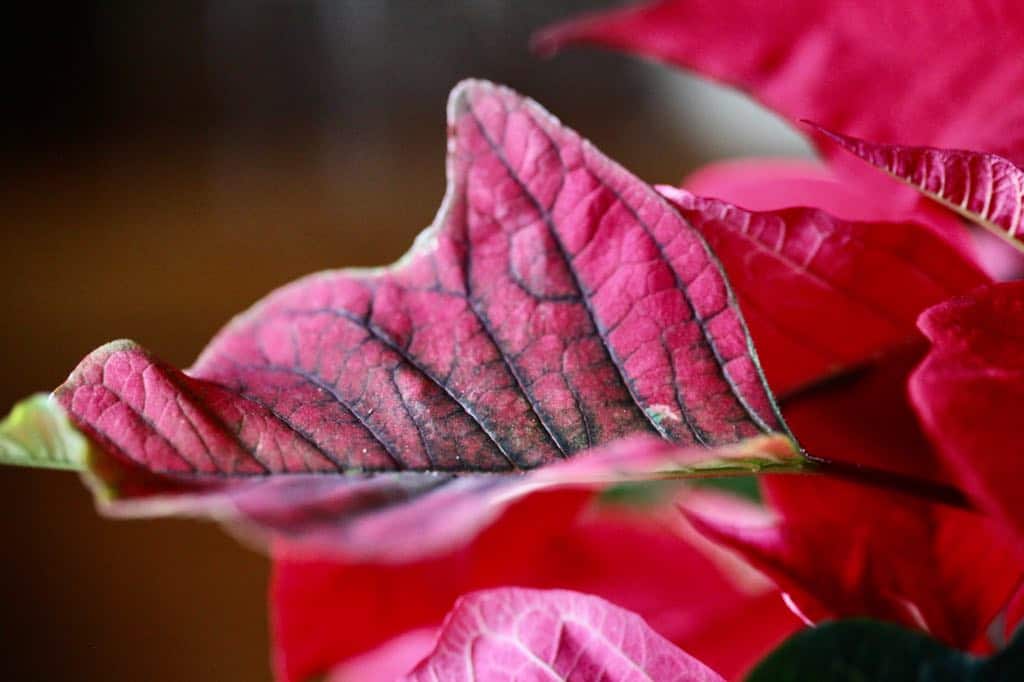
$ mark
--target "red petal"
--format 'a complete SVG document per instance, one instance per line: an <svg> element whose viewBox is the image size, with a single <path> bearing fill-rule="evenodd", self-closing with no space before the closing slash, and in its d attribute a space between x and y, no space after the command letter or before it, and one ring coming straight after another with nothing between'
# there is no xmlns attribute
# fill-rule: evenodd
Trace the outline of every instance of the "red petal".
<svg viewBox="0 0 1024 682"><path fill-rule="evenodd" d="M1024 450L1018 447L1021 409L1024 402L1024 282L993 285L936 306L921 316L920 327L933 344L930 353L911 378L910 389L913 403L933 443L977 505L997 518L1014 535L1016 548L1024 557L1024 501L1019 488Z"/></svg>

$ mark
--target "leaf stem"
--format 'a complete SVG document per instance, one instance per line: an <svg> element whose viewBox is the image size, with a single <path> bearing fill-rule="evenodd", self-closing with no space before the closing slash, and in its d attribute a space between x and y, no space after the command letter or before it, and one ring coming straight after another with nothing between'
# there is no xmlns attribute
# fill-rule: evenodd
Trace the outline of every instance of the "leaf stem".
<svg viewBox="0 0 1024 682"><path fill-rule="evenodd" d="M805 452L804 455L808 465L802 472L827 475L880 489L903 493L925 501L938 503L962 509L973 510L977 509L962 491L950 485L918 478L904 474L851 463L827 459Z"/></svg>

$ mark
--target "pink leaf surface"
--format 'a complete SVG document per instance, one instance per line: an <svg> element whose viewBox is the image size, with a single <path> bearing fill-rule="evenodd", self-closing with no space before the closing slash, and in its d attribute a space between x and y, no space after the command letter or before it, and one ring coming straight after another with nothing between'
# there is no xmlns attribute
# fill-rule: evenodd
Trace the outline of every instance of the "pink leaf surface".
<svg viewBox="0 0 1024 682"><path fill-rule="evenodd" d="M881 144L825 130L821 130L841 147L894 177L912 186L930 198L1006 239L1020 250L1024 248L1024 170L1002 156L965 150Z"/></svg>
<svg viewBox="0 0 1024 682"><path fill-rule="evenodd" d="M883 619L926 630L939 639L964 649L977 642L1024 575L1024 568L992 520L980 514L916 500L894 493L825 478L803 477L767 477L764 491L780 519L773 524L751 523L689 511L690 517L708 536L736 550L775 581L789 595L795 609L808 619L865 616Z"/></svg>
<svg viewBox="0 0 1024 682"><path fill-rule="evenodd" d="M655 192L604 157L535 104L498 86L470 81L453 92L450 108L449 194L435 224L400 266L376 273L332 272L313 276L278 291L223 330L186 376L125 342L101 348L84 361L57 393L76 421L112 451L157 472L217 475L356 470L510 470L550 462L594 444L639 431L657 432L683 443L731 442L779 425L724 278L701 238Z"/></svg>
<svg viewBox="0 0 1024 682"><path fill-rule="evenodd" d="M613 682L652 680L698 682L723 680L720 676L651 630L640 617L597 597L561 590L542 591L514 588L505 588L472 594L460 599L446 621L436 648L406 679L413 680L581 680L606 680Z"/></svg>
<svg viewBox="0 0 1024 682"><path fill-rule="evenodd" d="M1022 462L1021 449L1017 447L1021 408L1024 399L1024 282L992 285L933 307L921 316L919 326L932 343L931 351L911 378L910 389L913 404L935 446L978 506L1000 520L1013 536L1016 550L1024 557L1024 503L1018 485Z"/></svg>
<svg viewBox="0 0 1024 682"><path fill-rule="evenodd" d="M839 219L819 209L796 207L767 212L751 212L716 199L705 199L683 190L659 186L659 191L673 202L683 216L703 233L730 277L773 390L780 395L861 364L918 338L915 322L922 309L988 281L986 276L949 244L926 227L910 222L857 222Z"/></svg>
<svg viewBox="0 0 1024 682"><path fill-rule="evenodd" d="M1014 95L1024 89L1024 61L1011 57L1024 52L1024 5L1014 0L994 0L990 2L933 2L929 0L870 0L862 2L803 0L769 4L755 0L657 0L580 18L547 29L537 37L536 46L547 53L572 44L590 44L636 53L696 71L739 88L793 121L804 118L875 141L973 149L1000 154L1019 164L1024 161L1024 100Z"/></svg>
<svg viewBox="0 0 1024 682"><path fill-rule="evenodd" d="M57 393L75 421L110 450L153 471L213 476L380 470L508 471L554 461L590 446L637 432L657 433L681 443L727 443L780 426L724 274L699 235L649 187L606 158L532 102L502 87L469 81L453 91L449 106L449 192L434 224L399 266L371 273L338 271L315 275L279 290L223 329L186 376L125 342L103 347L86 359Z"/></svg>
<svg viewBox="0 0 1024 682"><path fill-rule="evenodd" d="M680 445L708 449L707 462L719 462L717 448L785 429L760 370L749 336L724 274L701 234L652 189L597 151L535 103L503 87L468 80L453 91L449 104L448 192L436 219L405 258L388 269L318 273L274 292L219 333L188 372L169 366L130 341L110 343L89 355L54 394L74 422L101 447L91 472L115 514L201 512L242 516L264 530L314 545L347 544L356 555L372 551L381 536L403 553L440 551L493 520L522 477L496 478L556 462L590 447L635 434L657 435Z"/></svg>
<svg viewBox="0 0 1024 682"><path fill-rule="evenodd" d="M398 565L367 561L282 558L276 561L271 591L276 671L281 680L303 680L329 669L351 674L385 656L401 633L438 627L454 600L465 592L511 584L528 587L574 589L599 596L641 615L657 632L729 678L745 671L798 625L768 581L697 534L675 512L674 501L683 499L742 518L764 518L764 512L755 505L712 491L685 491L648 506L634 509L619 505L591 504L583 514L570 515L582 499L565 490L558 496L531 496L511 509L465 548L450 554Z"/></svg>

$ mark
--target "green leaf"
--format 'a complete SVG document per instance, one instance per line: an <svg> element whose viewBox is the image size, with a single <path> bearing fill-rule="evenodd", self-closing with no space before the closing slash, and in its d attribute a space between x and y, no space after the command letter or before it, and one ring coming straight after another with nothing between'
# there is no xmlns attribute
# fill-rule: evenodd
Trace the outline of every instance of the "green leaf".
<svg viewBox="0 0 1024 682"><path fill-rule="evenodd" d="M90 446L88 440L70 424L63 410L50 395L37 394L20 402L0 424L0 464L81 471L85 469Z"/></svg>
<svg viewBox="0 0 1024 682"><path fill-rule="evenodd" d="M762 499L758 476L734 476L731 477L695 479L693 483L697 486L724 490L754 502L761 503Z"/></svg>
<svg viewBox="0 0 1024 682"><path fill-rule="evenodd" d="M829 623L802 631L792 636L757 666L747 678L747 682L942 682L1007 682L1024 679L1024 641L1020 636L1006 649L987 659L979 659L945 645L923 633L905 629L896 625L863 619L853 619Z"/></svg>

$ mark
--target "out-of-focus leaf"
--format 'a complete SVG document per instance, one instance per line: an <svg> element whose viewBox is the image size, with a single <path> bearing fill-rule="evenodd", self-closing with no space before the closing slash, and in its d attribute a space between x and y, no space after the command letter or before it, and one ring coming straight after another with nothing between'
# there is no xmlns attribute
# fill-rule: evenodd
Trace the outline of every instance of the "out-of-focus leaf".
<svg viewBox="0 0 1024 682"><path fill-rule="evenodd" d="M534 41L540 51L552 52L570 45L587 44L632 52L689 69L740 88L793 122L807 118L835 130L886 143L908 143L971 149L1000 154L1019 164L1024 162L1024 99L1016 95L1024 89L1024 63L1014 57L1024 52L1024 5L1017 0L938 2L930 0L792 0L781 4L754 0L655 0L571 20L544 30ZM834 148L823 147L825 154L834 157Z"/></svg>
<svg viewBox="0 0 1024 682"><path fill-rule="evenodd" d="M771 578L788 594L794 610L810 621L839 617L873 617L923 629L944 642L967 649L979 639L1024 576L1024 566L994 522L981 514L917 500L904 495L823 477L780 476L765 478L764 497L779 518L770 524L754 518L745 520L685 507L687 515L706 536L735 550Z"/></svg>
<svg viewBox="0 0 1024 682"><path fill-rule="evenodd" d="M435 649L405 680L444 680L453 682L483 679L590 680L625 682L652 680L687 682L723 682L719 675L657 634L638 616L597 597L563 590L540 591L515 588L505 588L471 594L461 598L445 622Z"/></svg>
<svg viewBox="0 0 1024 682"><path fill-rule="evenodd" d="M1014 537L1016 549L1024 556L1024 500L1019 485L1024 458L1019 443L1020 417L1024 399L1024 282L995 284L935 306L921 316L919 326L932 343L931 351L910 379L911 399L934 445L977 505L1001 521Z"/></svg>

